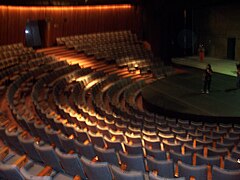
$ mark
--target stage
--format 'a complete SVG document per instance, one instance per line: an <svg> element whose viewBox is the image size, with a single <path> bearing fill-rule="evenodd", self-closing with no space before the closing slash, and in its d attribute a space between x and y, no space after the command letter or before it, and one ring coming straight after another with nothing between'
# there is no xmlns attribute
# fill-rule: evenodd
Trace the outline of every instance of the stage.
<svg viewBox="0 0 240 180"><path fill-rule="evenodd" d="M232 76L236 76L236 64L240 63L240 62L234 60L226 59L221 59L210 57L205 57L203 61L200 61L198 56L188 56L190 57L177 58L173 58L172 61L174 64L197 68L200 69L205 69L205 68L207 64L211 64L213 71L218 73Z"/></svg>
<svg viewBox="0 0 240 180"><path fill-rule="evenodd" d="M218 73L214 73L212 79L212 86L210 94L201 94L202 84L202 76L203 70L189 67L176 67L180 68L182 73L178 74L156 81L143 89L142 93L143 101L143 106L150 111L169 116L181 118L183 119L200 120L214 121L229 122L230 118L234 122L240 122L240 90L235 88L236 86L236 77Z"/></svg>

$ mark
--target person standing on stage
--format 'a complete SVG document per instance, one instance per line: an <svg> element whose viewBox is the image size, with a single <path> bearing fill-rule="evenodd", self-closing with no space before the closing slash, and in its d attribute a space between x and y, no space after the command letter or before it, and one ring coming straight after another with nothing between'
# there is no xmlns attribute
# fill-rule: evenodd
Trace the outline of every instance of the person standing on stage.
<svg viewBox="0 0 240 180"><path fill-rule="evenodd" d="M237 69L237 78L236 81L237 79L236 85L239 90L240 86L240 64L238 64L236 65Z"/></svg>
<svg viewBox="0 0 240 180"><path fill-rule="evenodd" d="M213 72L210 64L209 63L206 67L205 71L204 69L203 78L203 86L202 93L205 93L209 94L211 85L212 76Z"/></svg>

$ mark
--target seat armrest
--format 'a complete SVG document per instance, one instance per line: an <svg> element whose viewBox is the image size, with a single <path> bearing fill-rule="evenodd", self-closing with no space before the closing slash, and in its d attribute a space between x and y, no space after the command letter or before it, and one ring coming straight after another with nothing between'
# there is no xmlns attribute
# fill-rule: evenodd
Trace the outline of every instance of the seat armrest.
<svg viewBox="0 0 240 180"><path fill-rule="evenodd" d="M9 124L9 120L5 120L5 121L0 123L0 125L1 127L5 127Z"/></svg>
<svg viewBox="0 0 240 180"><path fill-rule="evenodd" d="M19 167L20 168L26 164L28 160L26 155L22 155L24 156L21 156L18 160L13 163L15 165Z"/></svg>
<svg viewBox="0 0 240 180"><path fill-rule="evenodd" d="M27 131L23 131L21 134L22 137L26 137L28 134L28 132Z"/></svg>
<svg viewBox="0 0 240 180"><path fill-rule="evenodd" d="M0 160L2 161L9 153L9 147L3 147L0 151Z"/></svg>
<svg viewBox="0 0 240 180"><path fill-rule="evenodd" d="M15 124L14 124L12 125L8 128L9 133L10 132L14 131L13 130L17 129L17 125Z"/></svg>
<svg viewBox="0 0 240 180"><path fill-rule="evenodd" d="M81 177L77 175L73 177L73 180L81 180Z"/></svg>
<svg viewBox="0 0 240 180"><path fill-rule="evenodd" d="M49 176L51 173L53 169L51 166L47 166L36 175L38 176Z"/></svg>

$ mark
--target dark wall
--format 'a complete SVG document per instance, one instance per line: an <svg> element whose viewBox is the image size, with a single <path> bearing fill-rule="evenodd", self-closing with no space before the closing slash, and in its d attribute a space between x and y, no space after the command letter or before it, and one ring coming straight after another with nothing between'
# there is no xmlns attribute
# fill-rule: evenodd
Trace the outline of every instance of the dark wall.
<svg viewBox="0 0 240 180"><path fill-rule="evenodd" d="M184 47L181 41L179 41L179 36L181 36L181 32L186 28L184 22L184 9L181 4L173 3L173 0L166 1L164 0L153 0L149 1L145 0L142 5L143 7L143 28L144 26L143 34L143 38L151 44L154 54L162 59L166 64L171 63L171 58L177 56L182 56L184 53Z"/></svg>
<svg viewBox="0 0 240 180"><path fill-rule="evenodd" d="M36 7L32 6L25 7L15 6L0 6L0 45L21 42L25 42L25 36L24 32L25 28L27 22L31 20L44 20L47 22L46 31L46 35L45 40L48 47L54 44L57 37L80 34L87 33L102 32L106 31L123 30L131 30L136 33L140 28L140 18L138 9L134 6L130 5L106 5L104 6L70 6L58 7L40 6Z"/></svg>
<svg viewBox="0 0 240 180"><path fill-rule="evenodd" d="M240 3L232 3L230 4L220 5L212 7L206 7L198 8L194 9L194 25L196 29L198 36L199 42L202 42L205 46L207 55L212 57L223 58L227 58L228 42L228 38L236 38L235 55L235 60L240 60Z"/></svg>

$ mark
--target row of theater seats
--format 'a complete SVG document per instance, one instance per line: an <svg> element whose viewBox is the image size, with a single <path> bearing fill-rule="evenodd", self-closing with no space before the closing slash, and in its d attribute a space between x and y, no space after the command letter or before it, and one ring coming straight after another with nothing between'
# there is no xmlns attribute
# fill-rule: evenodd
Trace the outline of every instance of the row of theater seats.
<svg viewBox="0 0 240 180"><path fill-rule="evenodd" d="M152 70L150 69L151 65L151 61L153 58L153 53L149 50L145 49L143 43L137 38L136 34L131 33L131 31L115 31L113 32L97 33L72 36L67 37L57 38L57 45L65 45L69 49L73 48L78 52L85 53L85 55L90 56L94 55L97 60L103 59L107 62L114 62L120 67L128 67L129 71L135 71L140 68L140 74L145 74Z"/></svg>
<svg viewBox="0 0 240 180"><path fill-rule="evenodd" d="M45 62L40 65L38 60L29 60L30 71L18 65L17 77L5 89L9 107L14 118L19 125L14 125L1 115L0 135L5 145L1 151L11 151L2 155L0 170L0 176L12 179L14 173L20 178L33 178L37 175L48 175L44 178L62 179L72 178L105 179L160 179L172 178L176 175L188 179L191 175L199 179L222 179L228 178L237 180L240 174L238 160L240 156L240 127L236 124L223 124L196 122L157 115L138 108L136 102L140 92L135 90L145 85L143 81L136 82L129 78L121 78L116 75L110 75L87 68L82 68L78 65L69 65L64 61L57 62L54 58L46 58ZM13 165L15 161L20 169ZM213 168L208 169L207 165ZM130 101L129 96L133 96ZM212 176L208 176L208 171ZM20 155L22 159L18 160Z"/></svg>
<svg viewBox="0 0 240 180"><path fill-rule="evenodd" d="M56 149L60 155L62 150L62 154L75 150L75 152L81 157L83 165L85 157L92 160L97 154L98 160L117 166L119 166L118 153L123 167L125 166L126 170L133 170L141 172L146 172L145 161L147 161L148 172L150 170L157 171L158 175L169 178L174 176L174 164L179 160L186 164L192 164L192 155L190 152L183 155L173 151L169 151L170 157L171 160L167 160L167 151L158 151L158 148L153 146L145 147L147 156L144 161L142 149L137 153L135 148L131 150L132 147L125 146L128 151L128 156L121 151L117 151L116 147L110 148L109 144L107 150L96 145L92 148L92 144L84 142L80 143L79 140L75 140L73 146L69 139L61 133L56 133L60 143L57 147L62 149L60 152ZM8 144L15 147L18 152L21 146L26 154L27 153L31 158L38 162L41 158L37 160L38 154L46 161L45 164L49 164L57 170L56 164L61 163L69 163L65 166L61 165L66 168L71 167L75 164L68 164L79 158L76 154L69 159L70 154L62 157L59 155L59 161L54 160L55 155L53 151L53 147L41 142L41 147L38 141L34 142L34 139L26 136L26 134L20 134L20 130L14 130L11 126L9 130L3 129L0 130L2 139L9 141ZM186 178L190 174L196 176L198 172L202 179L206 179L207 167L194 166L194 168L190 166L178 163L179 169L179 174L183 173ZM209 149L212 154L209 158L204 157L197 153L196 158L197 165L203 164L207 164L220 166L220 158L217 158L215 152ZM239 152L233 151L231 155L232 158L225 158L224 163L226 169L239 169L239 164L237 164L234 159L239 157ZM94 179L99 174L88 174L87 171L92 168L93 172L97 172L99 163L95 163L90 167L86 167L86 174ZM45 131L50 140L54 140L52 132L48 127L44 127ZM222 176L222 170L216 167L212 167L216 177L220 170ZM109 168L107 163L101 171L107 170ZM79 134L79 139L84 137ZM90 164L92 164L89 160L85 160ZM237 171L233 174L239 175ZM103 179L107 177L105 173ZM93 139L90 135L92 143L94 138ZM77 170L72 168L69 170ZM2 131L5 131L5 135ZM17 159L17 155L15 155ZM239 176L235 176L235 178Z"/></svg>
<svg viewBox="0 0 240 180"><path fill-rule="evenodd" d="M14 44L4 45L0 46L0 49L1 53L8 51L10 51L18 49L23 49L24 47L22 43L18 43Z"/></svg>
<svg viewBox="0 0 240 180"><path fill-rule="evenodd" d="M0 60L7 59L8 57L8 59L19 56L26 54L29 54L34 52L32 48L28 48L24 47L22 43L17 43L19 44L13 44L4 46L0 46Z"/></svg>
<svg viewBox="0 0 240 180"><path fill-rule="evenodd" d="M54 142L58 146L55 148L44 141L38 141L28 134L13 126L8 127L6 121L1 124L1 136L6 142L8 144L14 148L19 153L14 153L14 152L5 147L2 152L6 154L1 154L3 158L1 162L9 166L0 166L1 170L10 177L15 173L17 167L8 165L15 161L19 167L22 163L26 165L21 169L23 176L27 177L32 176L28 173L34 173L34 166L38 172L44 168L38 164L50 165L55 171L53 173L51 168L47 168L49 174L49 170L57 180L59 176L66 178L70 175L79 175L82 179L86 178L86 174L91 179L96 179L97 176L100 179L112 179L111 171L121 176L131 177L131 171L136 171L139 179L147 179L146 172L156 173L160 176L167 178L173 178L175 174L174 165L178 165L178 176L182 176L188 179L191 175L199 179L207 179L207 167L203 164L208 164L213 167L212 172L213 179L222 179L227 178L234 179L238 179L239 175L239 164L235 162L239 156L239 152L234 150L231 155L231 158L228 157L224 159L224 166L225 170L219 168L220 164L220 158L217 157L214 151L209 149L207 150L214 154L207 158L201 155L197 151L196 158L196 166L191 166L192 162L192 153L186 153L183 155L174 151L160 151L155 147L145 147L146 155L144 155L141 149L138 153L136 147L131 147L124 143L127 151L127 155L123 150L108 147L107 149L86 142L82 143L78 140L69 139L61 133L57 133L60 145ZM49 136L49 140L53 139L52 132L49 127L45 127L45 133ZM19 156L26 153L35 163L27 160L26 156ZM124 169L126 173L120 173ZM99 171L103 173L101 177ZM167 158L167 154L169 154L169 159ZM137 174L133 173L135 178ZM7 174L8 171L12 173ZM62 173L64 172L68 174L68 175ZM30 172L25 172L27 170Z"/></svg>

